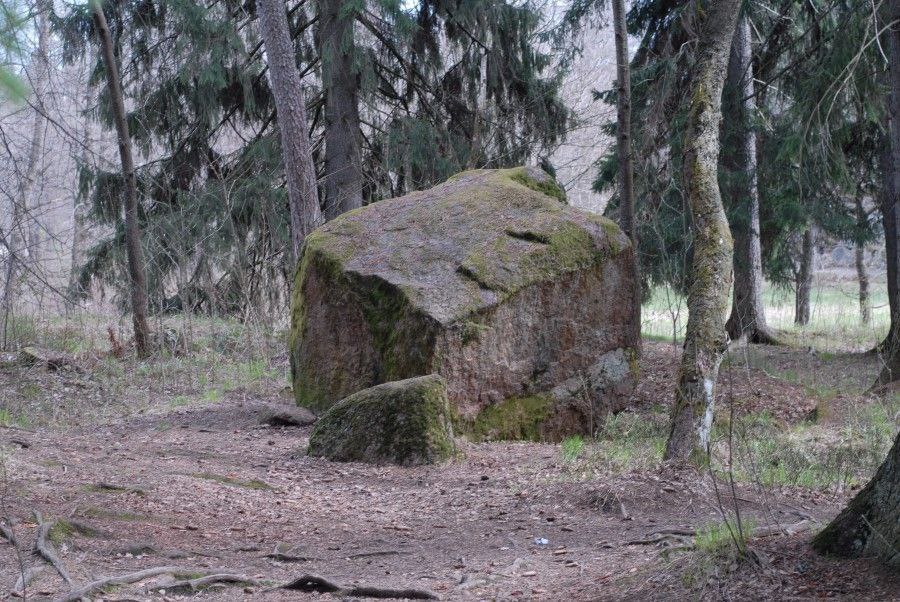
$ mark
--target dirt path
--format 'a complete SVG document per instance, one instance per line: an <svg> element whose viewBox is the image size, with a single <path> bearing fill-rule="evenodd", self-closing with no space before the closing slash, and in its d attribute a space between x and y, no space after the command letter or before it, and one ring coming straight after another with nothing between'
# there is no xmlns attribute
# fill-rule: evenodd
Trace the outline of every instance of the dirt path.
<svg viewBox="0 0 900 602"><path fill-rule="evenodd" d="M0 429L7 450L3 502L17 524L28 567L42 565L29 551L37 530L30 513L40 511L46 519L67 519L76 529L57 529L55 540L62 559L76 583L160 565L190 566L197 572L220 568L277 584L309 573L340 583L429 590L443 599L530 599L561 600L710 598L715 599L900 599L900 581L868 562L837 562L815 556L808 547L809 532L753 542L764 560L763 567L698 567L693 553L660 554L663 546L690 543L691 539L667 538L655 544L629 545L662 529L692 529L721 520L710 476L699 472L665 469L586 475L561 457L560 446L543 444L464 444L464 457L445 466L407 469L333 463L304 456L309 428L270 427L259 423L262 413L278 403L230 393L213 406L169 410L89 428L20 430ZM740 486L737 503L758 526L827 520L847 498L800 491L769 491L763 497L755 487ZM220 600L319 599L324 596L238 585L205 590L194 597ZM178 598L162 591L168 576L109 592L107 600ZM21 571L14 547L0 540L0 596L9 591ZM33 599L55 598L69 589L55 573L45 569L29 588ZM686 583L685 574L701 574L709 583ZM276 548L294 559L290 562L270 557ZM93 533L77 532L86 525Z"/></svg>

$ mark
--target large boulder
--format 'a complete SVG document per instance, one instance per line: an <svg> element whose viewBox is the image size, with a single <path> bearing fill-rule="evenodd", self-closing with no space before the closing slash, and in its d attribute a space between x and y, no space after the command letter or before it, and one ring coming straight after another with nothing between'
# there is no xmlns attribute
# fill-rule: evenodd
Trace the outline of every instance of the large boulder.
<svg viewBox="0 0 900 602"><path fill-rule="evenodd" d="M445 381L437 374L378 385L358 392L340 401L323 414L311 433L308 451L310 455L341 461L355 461L379 464L419 465L436 463L449 459L455 452L450 410Z"/></svg>
<svg viewBox="0 0 900 602"><path fill-rule="evenodd" d="M290 347L294 392L298 403L320 413L346 396L379 383L437 372L446 379L450 401L458 426L479 438L557 438L574 433L589 433L609 410L619 409L632 391L636 375L635 344L638 331L630 310L637 294L629 240L611 220L567 206L560 188L548 175L536 168L467 171L432 189L373 204L343 215L308 235L295 278Z"/></svg>

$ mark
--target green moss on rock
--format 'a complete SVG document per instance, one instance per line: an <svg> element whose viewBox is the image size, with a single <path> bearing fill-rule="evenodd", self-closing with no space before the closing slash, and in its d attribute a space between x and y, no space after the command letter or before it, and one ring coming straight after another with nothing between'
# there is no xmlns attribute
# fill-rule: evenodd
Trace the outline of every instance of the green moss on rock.
<svg viewBox="0 0 900 602"><path fill-rule="evenodd" d="M500 403L489 406L481 411L467 430L475 440L521 440L540 441L542 437L542 426L553 410L554 400L548 395L535 395L524 397L518 397L507 399Z"/></svg>
<svg viewBox="0 0 900 602"><path fill-rule="evenodd" d="M428 375L383 384L360 391L340 401L323 414L310 435L308 454L340 461L354 461L380 464L417 465L438 463L451 458L456 453L451 422L451 416L444 379L437 375Z"/></svg>
<svg viewBox="0 0 900 602"><path fill-rule="evenodd" d="M514 181L519 183L531 189L542 193L563 203L566 203L566 194L560 185L550 176L541 171L539 168L517 168L510 171L509 177Z"/></svg>

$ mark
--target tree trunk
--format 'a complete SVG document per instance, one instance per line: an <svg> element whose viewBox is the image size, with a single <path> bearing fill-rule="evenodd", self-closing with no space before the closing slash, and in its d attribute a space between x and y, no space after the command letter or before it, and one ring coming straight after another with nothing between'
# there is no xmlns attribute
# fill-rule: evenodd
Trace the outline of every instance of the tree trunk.
<svg viewBox="0 0 900 602"><path fill-rule="evenodd" d="M683 158L685 187L691 212L694 236L691 281L688 296L689 313L672 414L670 432L664 456L668 460L686 461L697 452L707 453L714 408L716 382L720 363L727 346L725 323L732 280L733 243L718 184L719 133L722 94L728 57L740 7L740 0L719 0L715 2L698 3L697 12L703 22L697 51L698 55L691 76L691 89Z"/></svg>
<svg viewBox="0 0 900 602"><path fill-rule="evenodd" d="M5 267L3 293L0 309L3 317L3 348L7 347L9 319L16 294L20 267L27 255L29 264L34 268L38 257L39 225L37 221L38 211L30 211L36 207L32 195L43 150L45 121L42 110L49 72L48 48L49 40L49 7L43 0L36 3L38 39L27 74L33 91L35 110L33 120L29 150L19 184L17 197L13 200L13 206L10 233L7 243L7 262Z"/></svg>
<svg viewBox="0 0 900 602"><path fill-rule="evenodd" d="M149 328L147 319L148 303L145 266L141 244L141 234L139 222L136 178L122 89L112 40L100 0L92 0L91 5L103 60L117 135L117 140L123 175L125 196L125 238L131 290L131 305L135 344L139 356L146 356L149 350Z"/></svg>
<svg viewBox="0 0 900 602"><path fill-rule="evenodd" d="M633 162L631 136L631 99L630 62L625 14L624 0L613 0L612 4L617 68L617 131L619 168L618 179L621 220L622 229L631 240L633 248L633 267L638 293L634 298L632 316L634 327L633 340L634 348L640 350L641 338L641 298L640 289L641 285L637 227L635 219L635 205L633 175Z"/></svg>
<svg viewBox="0 0 900 602"><path fill-rule="evenodd" d="M324 187L325 218L329 220L342 213L362 206L362 173L360 147L360 126L358 104L359 72L355 65L354 15L352 10L347 10L347 0L319 0L319 28L318 43L322 66L322 75L325 100L324 116L325 124L325 164Z"/></svg>
<svg viewBox="0 0 900 602"><path fill-rule="evenodd" d="M824 529L813 540L814 547L821 552L845 557L878 556L883 558L890 564L900 567L900 433L891 450L872 480L854 497L843 511Z"/></svg>
<svg viewBox="0 0 900 602"><path fill-rule="evenodd" d="M266 51L270 79L275 100L283 154L291 217L292 263L296 263L305 236L321 223L315 167L311 152L305 97L290 38L285 4L278 0L258 0L256 4L259 20L259 25Z"/></svg>
<svg viewBox="0 0 900 602"><path fill-rule="evenodd" d="M869 288L869 277L867 267L865 263L865 246L860 238L855 244L855 264L857 273L859 289L860 318L862 324L867 325L871 323L871 306ZM857 223L860 229L864 228L868 221L866 212L863 206L861 195L856 195L855 204Z"/></svg>
<svg viewBox="0 0 900 602"><path fill-rule="evenodd" d="M46 0L39 0L35 3L38 37L38 42L32 57L32 69L29 78L34 88L34 99L35 111L30 150L28 160L29 194L25 198L28 228L28 263L35 271L40 269L44 225L40 219L42 215L40 194L32 194L44 148L44 129L46 125L44 115L44 99L49 78L49 58L48 54L49 36L49 12L52 8Z"/></svg>
<svg viewBox="0 0 900 602"><path fill-rule="evenodd" d="M884 384L900 378L900 208L898 204L900 189L900 24L900 0L891 0L889 4L889 22L893 24L888 31L890 64L889 68L888 129L890 153L883 158L884 192L882 198L882 209L886 244L888 281L887 285L891 314L891 323L884 351L887 356L876 384Z"/></svg>
<svg viewBox="0 0 900 602"><path fill-rule="evenodd" d="M73 204L73 231L71 255L71 263L68 287L68 293L71 298L79 298L88 292L81 287L80 276L80 271L85 259L85 251L89 244L88 218L90 206L87 200L75 193ZM81 161L83 168L88 163L91 148L90 119L86 112L90 106L92 98L91 86L87 85L84 91L82 111L84 114ZM92 65L91 55L87 54L89 58L85 62L89 73L90 65Z"/></svg>
<svg viewBox="0 0 900 602"><path fill-rule="evenodd" d="M872 352L888 355L898 326L898 315L900 315L900 279L898 279L898 265L900 265L900 245L898 245L898 236L900 236L900 215L894 191L891 171L892 155L890 136L886 136L882 141L883 152L880 153L879 161L882 177L882 189L879 202L882 220L885 244L887 288L890 322L889 330L885 338L876 345Z"/></svg>
<svg viewBox="0 0 900 602"><path fill-rule="evenodd" d="M847 506L812 542L820 552L847 557L870 555L882 556L889 564L900 567L900 433L893 446L872 480L854 498ZM896 253L898 248L897 193L900 187L900 91L900 0L890 0L890 22L894 24L889 28L890 81L889 110L890 160L884 171L886 197L883 201L884 225L888 250L889 292L893 287L895 298L891 307L892 335L889 347L890 354L876 384L887 383L900 377L900 355L895 326L898 322L896 295L898 290ZM892 274L890 255L894 254Z"/></svg>
<svg viewBox="0 0 900 602"><path fill-rule="evenodd" d="M734 238L734 289L732 309L725 328L733 341L745 336L749 343L777 344L777 340L767 324L762 296L763 283L760 232L760 214L757 172L756 135L752 123L756 108L752 61L751 33L749 19L745 16L738 21L731 49L725 95L729 126L728 137L732 151L724 162L734 175L729 191L732 197L732 206L737 209L731 225Z"/></svg>
<svg viewBox="0 0 900 602"><path fill-rule="evenodd" d="M815 232L813 226L809 226L805 231L802 238L800 263L796 278L795 311L795 325L807 325L810 320L811 308L810 310L813 278L815 267Z"/></svg>

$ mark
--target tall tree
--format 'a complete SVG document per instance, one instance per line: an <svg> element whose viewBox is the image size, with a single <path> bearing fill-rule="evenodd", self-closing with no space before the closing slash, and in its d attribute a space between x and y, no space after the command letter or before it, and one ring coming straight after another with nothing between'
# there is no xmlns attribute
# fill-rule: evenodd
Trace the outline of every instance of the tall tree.
<svg viewBox="0 0 900 602"><path fill-rule="evenodd" d="M763 280L760 223L760 204L757 177L757 142L754 124L756 109L752 56L751 29L748 15L744 14L738 22L732 44L725 87L726 122L724 146L730 150L722 162L731 174L726 190L731 199L732 216L731 225L734 241L734 290L731 314L726 324L728 335L735 340L744 336L751 343L773 344L778 342L767 324L762 297Z"/></svg>
<svg viewBox="0 0 900 602"><path fill-rule="evenodd" d="M900 0L889 0L889 28L887 33L889 53L889 72L888 119L889 155L883 160L884 194L882 198L882 206L887 253L888 257L888 288L889 298L894 300L891 310L891 338L887 346L887 358L878 380L879 385L900 379L900 307L900 273L898 257L900 250L900 191Z"/></svg>
<svg viewBox="0 0 900 602"><path fill-rule="evenodd" d="M641 284L638 232L636 224L632 149L631 136L631 88L630 59L628 47L628 34L626 26L624 0L612 0L612 5L617 71L617 142L619 199L622 230L631 240L634 249L633 258L633 266L636 283ZM637 331L634 338L636 346L640 347L641 309L641 293L634 297L633 324Z"/></svg>
<svg viewBox="0 0 900 602"><path fill-rule="evenodd" d="M38 37L27 72L27 79L32 88L35 107L28 150L20 176L17 194L14 199L4 278L3 295L0 301L0 312L2 312L3 342L4 347L9 343L6 339L10 315L17 291L18 275L26 255L36 256L37 233L37 212L29 214L36 204L33 199L34 186L38 175L38 168L43 154L45 122L43 106L49 75L48 47L49 43L49 2L39 0L35 6ZM32 259L29 264L36 264Z"/></svg>
<svg viewBox="0 0 900 602"><path fill-rule="evenodd" d="M326 219L330 219L344 212L362 206L362 170L360 144L359 85L360 77L356 51L354 30L356 3L345 0L319 0L319 18L318 49L321 63L324 100L324 211Z"/></svg>
<svg viewBox="0 0 900 602"><path fill-rule="evenodd" d="M732 280L733 242L718 183L719 137L722 95L729 53L741 4L741 0L720 0L704 2L698 0L693 8L701 28L694 65L691 72L688 114L684 142L683 164L686 193L692 216L694 237L688 304L689 316L676 388L669 435L664 456L668 460L688 460L696 451L707 452L715 402L715 390L719 366L727 346L725 323Z"/></svg>
<svg viewBox="0 0 900 602"><path fill-rule="evenodd" d="M890 564L900 567L900 433L891 450L871 481L854 497L843 511L814 538L814 545L819 551L847 557L874 555L882 557ZM888 160L883 161L885 182L884 187L891 197L884 201L885 234L893 236L893 248L896 253L900 232L897 221L898 190L900 190L900 0L890 0L887 4L886 16L889 59L888 127L890 156ZM889 355L877 382L885 383L900 379L900 346L896 329L889 344ZM893 286L895 296L900 288L898 281L897 266L895 262L893 273L889 275L889 291ZM892 315L892 322L897 324L899 315Z"/></svg>
<svg viewBox="0 0 900 602"><path fill-rule="evenodd" d="M101 0L92 0L91 5L109 92L109 98L117 134L117 141L121 164L124 191L125 237L130 283L132 319L136 349L139 355L144 356L149 352L149 328L147 319L148 303L146 273L141 242L141 234L138 211L138 194L132 150L132 146L118 66L112 38L104 12Z"/></svg>
<svg viewBox="0 0 900 602"><path fill-rule="evenodd" d="M321 211L319 206L315 165L312 158L306 110L306 102L289 32L285 5L279 0L257 0L260 29L265 45L272 87L278 118L290 207L292 247L294 262L298 258L303 241L308 233L321 223Z"/></svg>

